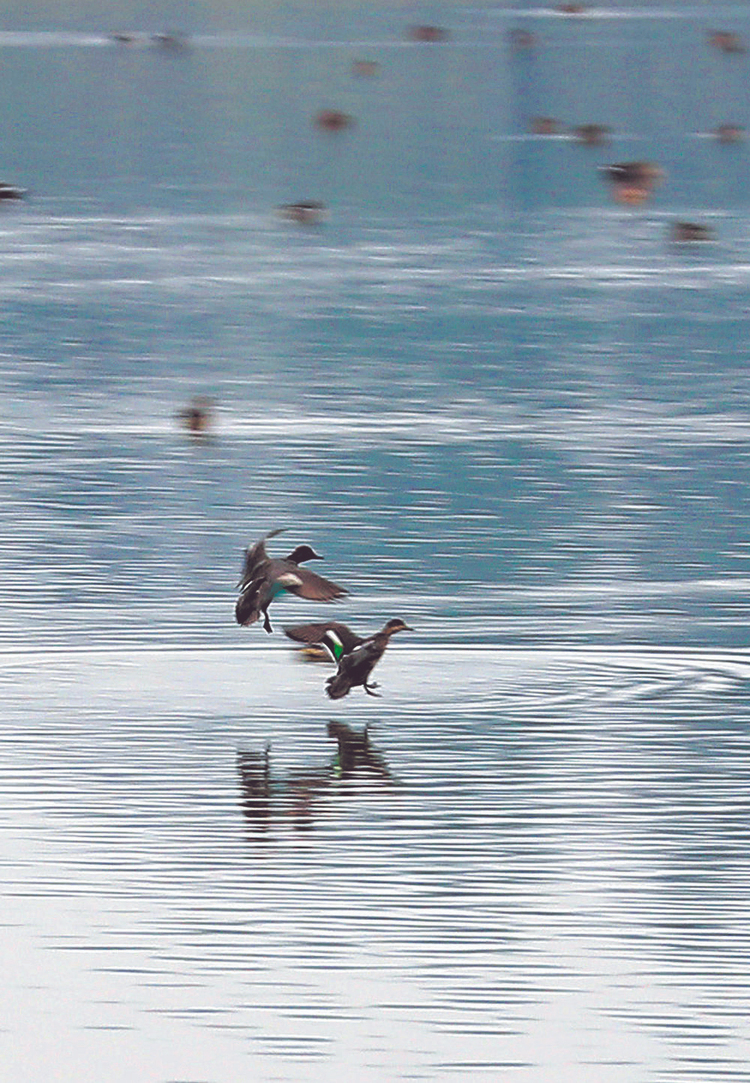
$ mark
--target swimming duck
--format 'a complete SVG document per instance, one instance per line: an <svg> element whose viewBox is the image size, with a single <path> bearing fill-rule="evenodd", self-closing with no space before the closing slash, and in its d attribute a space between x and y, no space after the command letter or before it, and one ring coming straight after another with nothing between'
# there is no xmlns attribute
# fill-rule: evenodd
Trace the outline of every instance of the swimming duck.
<svg viewBox="0 0 750 1083"><path fill-rule="evenodd" d="M170 33L156 33L151 35L151 42L159 48L165 51L174 52L181 51L187 48L187 41L183 36Z"/></svg>
<svg viewBox="0 0 750 1083"><path fill-rule="evenodd" d="M342 111L333 109L323 109L317 115L315 119L316 126L321 129L331 131L341 131L347 128L353 127L355 123L354 117Z"/></svg>
<svg viewBox="0 0 750 1083"><path fill-rule="evenodd" d="M413 25L408 28L407 33L409 40L417 42L444 42L448 40L450 36L448 30L442 27L433 25Z"/></svg>
<svg viewBox="0 0 750 1083"><path fill-rule="evenodd" d="M307 599L325 602L331 602L345 595L347 591L336 584L298 565L314 559L324 559L307 544L299 545L286 558L274 559L268 557L265 547L265 541L284 531L274 530L265 535L245 551L245 560L242 574L238 583L241 592L235 608L236 621L243 626L253 624L263 613L264 619L263 628L270 634L273 630L269 619L268 608L273 600L282 593L288 592Z"/></svg>
<svg viewBox="0 0 750 1083"><path fill-rule="evenodd" d="M176 416L184 428L194 435L199 436L205 435L211 427L213 420L212 401L204 396L197 396L185 407Z"/></svg>
<svg viewBox="0 0 750 1083"><path fill-rule="evenodd" d="M700 241L705 241L713 239L713 234L709 227L701 224L685 221L674 221L671 226L670 234L673 241L678 243Z"/></svg>
<svg viewBox="0 0 750 1083"><path fill-rule="evenodd" d="M307 225L316 225L328 218L328 210L324 203L317 201L302 201L300 202L280 205L277 209L277 213L281 219Z"/></svg>
<svg viewBox="0 0 750 1083"><path fill-rule="evenodd" d="M576 141L588 146L599 146L607 143L610 133L610 129L604 125L594 124L584 124L576 127L571 131Z"/></svg>
<svg viewBox="0 0 750 1083"><path fill-rule="evenodd" d="M373 690L378 686L374 682L368 685L368 678L387 648L392 635L403 630L412 630L399 617L388 621L381 631L365 640L349 652L345 651L343 641L332 631L328 631L324 636L322 641L338 664L338 672L326 681L326 691L329 698L338 699L347 695L352 687L361 685L367 694L373 696L379 695Z"/></svg>
<svg viewBox="0 0 750 1083"><path fill-rule="evenodd" d="M744 139L745 131L742 126L724 123L718 126L713 133L719 143L726 144L738 143Z"/></svg>
<svg viewBox="0 0 750 1083"><path fill-rule="evenodd" d="M634 161L601 166L600 170L612 184L613 197L619 202L629 205L639 205L647 200L651 195L653 189L664 176L664 171L653 163L646 161Z"/></svg>
<svg viewBox="0 0 750 1083"><path fill-rule="evenodd" d="M22 199L26 193L26 190L17 186L3 182L0 185L0 199L5 200L11 200Z"/></svg>
<svg viewBox="0 0 750 1083"><path fill-rule="evenodd" d="M710 45L723 52L729 54L743 54L746 50L745 46L740 36L732 32L724 31L709 31L707 37Z"/></svg>

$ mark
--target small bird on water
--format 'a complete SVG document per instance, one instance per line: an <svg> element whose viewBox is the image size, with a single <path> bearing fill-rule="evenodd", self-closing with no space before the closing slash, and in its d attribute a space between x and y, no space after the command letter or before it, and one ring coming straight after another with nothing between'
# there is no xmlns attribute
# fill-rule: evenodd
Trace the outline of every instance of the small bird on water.
<svg viewBox="0 0 750 1083"><path fill-rule="evenodd" d="M333 658L338 664L337 673L328 679L326 686L327 695L332 699L338 699L347 695L353 687L362 686L367 694L373 696L379 695L373 690L379 686L375 683L368 683L368 678L387 648L393 634L406 630L413 630L398 617L388 621L381 630L347 652L341 639L335 631L330 630L325 633L321 642L329 649ZM345 630L353 635L349 629Z"/></svg>
<svg viewBox="0 0 750 1083"><path fill-rule="evenodd" d="M245 551L245 559L242 574L238 583L241 592L235 608L236 621L243 626L253 624L263 613L264 619L263 628L270 634L273 630L269 619L268 608L273 600L285 591L310 600L330 602L342 597L348 593L345 589L299 565L314 559L325 559L306 544L298 546L285 558L269 558L265 548L265 542L284 531L277 529L266 534Z"/></svg>

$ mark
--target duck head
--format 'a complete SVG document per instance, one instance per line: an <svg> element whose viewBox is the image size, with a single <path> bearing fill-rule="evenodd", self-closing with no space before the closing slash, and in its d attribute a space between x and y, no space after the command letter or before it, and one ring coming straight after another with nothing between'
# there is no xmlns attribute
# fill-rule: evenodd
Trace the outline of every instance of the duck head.
<svg viewBox="0 0 750 1083"><path fill-rule="evenodd" d="M287 560L297 565L312 560L323 560L324 558L316 553L309 545L304 544L297 547L287 558Z"/></svg>
<svg viewBox="0 0 750 1083"><path fill-rule="evenodd" d="M413 631L413 628L405 624L405 622L399 618L395 618L388 621L383 628L383 632L389 635L391 635L404 630Z"/></svg>

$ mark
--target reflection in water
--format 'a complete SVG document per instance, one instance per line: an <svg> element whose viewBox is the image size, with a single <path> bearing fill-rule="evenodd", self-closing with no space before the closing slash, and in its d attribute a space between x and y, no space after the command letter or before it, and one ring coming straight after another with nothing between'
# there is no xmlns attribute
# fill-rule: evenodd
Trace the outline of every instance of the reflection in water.
<svg viewBox="0 0 750 1083"><path fill-rule="evenodd" d="M298 830L312 827L315 801L344 781L356 784L347 786L346 793L369 792L373 783L393 782L393 777L382 754L372 745L367 725L360 733L342 721L331 721L328 725L328 736L337 742L337 751L333 759L325 765L294 770L274 781L271 776L271 747L268 743L263 751L238 749L236 763L240 780L243 813L254 829L266 831L272 819L288 821Z"/></svg>
<svg viewBox="0 0 750 1083"><path fill-rule="evenodd" d="M242 793L242 805L245 817L259 828L265 828L270 814L270 743L267 743L263 752L244 749L237 749L237 765Z"/></svg>

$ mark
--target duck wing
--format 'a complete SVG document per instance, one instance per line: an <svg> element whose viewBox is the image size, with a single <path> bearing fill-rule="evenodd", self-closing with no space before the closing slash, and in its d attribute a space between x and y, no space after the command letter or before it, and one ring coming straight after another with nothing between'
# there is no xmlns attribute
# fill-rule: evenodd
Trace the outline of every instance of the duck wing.
<svg viewBox="0 0 750 1083"><path fill-rule="evenodd" d="M284 625L284 632L289 638L298 642L314 645L321 644L327 633L334 632L343 647L344 653L348 653L363 642L362 638L357 635L347 626L341 623L330 621L289 627Z"/></svg>
<svg viewBox="0 0 750 1083"><path fill-rule="evenodd" d="M269 570L274 583L279 585L282 589L309 600L329 602L339 599L349 593L344 588L305 568L285 562L279 562L273 561Z"/></svg>
<svg viewBox="0 0 750 1083"><path fill-rule="evenodd" d="M241 576L237 586L243 588L249 585L256 577L261 567L270 561L265 548L265 542L269 539L283 533L285 528L279 528L265 534L251 546L246 548Z"/></svg>

